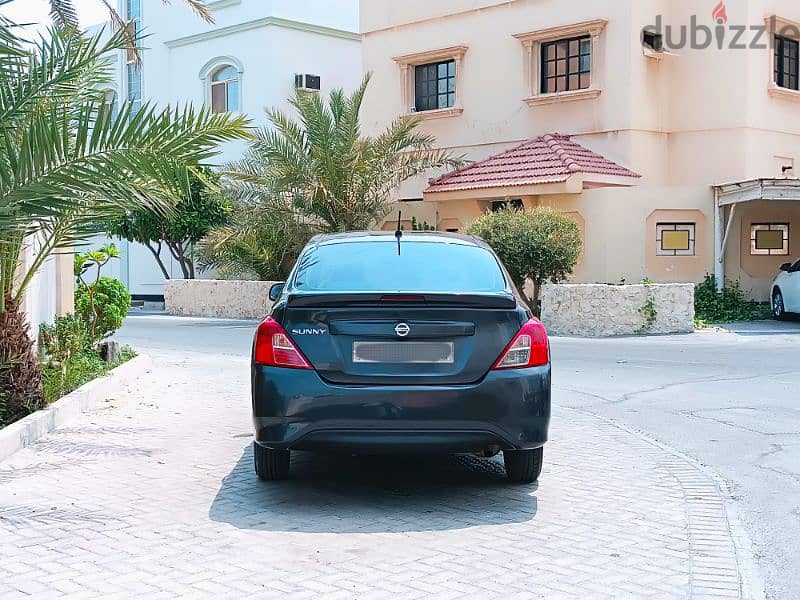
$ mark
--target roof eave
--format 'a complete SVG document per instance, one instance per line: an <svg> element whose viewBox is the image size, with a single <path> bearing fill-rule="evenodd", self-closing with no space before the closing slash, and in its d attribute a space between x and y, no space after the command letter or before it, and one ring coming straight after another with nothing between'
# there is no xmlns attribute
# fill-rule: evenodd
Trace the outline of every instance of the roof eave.
<svg viewBox="0 0 800 600"><path fill-rule="evenodd" d="M485 200L489 199L516 198L526 196L563 194L580 194L584 186L583 174L578 173L571 176L564 181L521 185L494 186L475 188L454 189L443 191L434 191L430 188L422 193L424 200L433 201L466 200Z"/></svg>
<svg viewBox="0 0 800 600"><path fill-rule="evenodd" d="M583 173L584 183L584 189L602 188L611 187L633 187L639 185L641 176L635 175L626 176L605 174Z"/></svg>

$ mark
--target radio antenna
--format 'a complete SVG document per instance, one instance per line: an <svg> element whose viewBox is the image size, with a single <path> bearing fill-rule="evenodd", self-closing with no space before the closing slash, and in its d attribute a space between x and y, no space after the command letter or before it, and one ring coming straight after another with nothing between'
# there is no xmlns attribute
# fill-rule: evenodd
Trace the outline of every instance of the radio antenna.
<svg viewBox="0 0 800 600"><path fill-rule="evenodd" d="M397 227L395 232L395 236L397 240L397 244L398 256L402 255L401 254L401 246L400 242L403 235L403 232L401 228L401 218L402 212L398 211Z"/></svg>

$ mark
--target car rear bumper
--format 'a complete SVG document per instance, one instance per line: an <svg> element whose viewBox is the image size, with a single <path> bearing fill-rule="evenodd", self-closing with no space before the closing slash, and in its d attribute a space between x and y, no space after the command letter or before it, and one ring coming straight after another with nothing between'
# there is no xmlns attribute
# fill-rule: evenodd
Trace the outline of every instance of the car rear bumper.
<svg viewBox="0 0 800 600"><path fill-rule="evenodd" d="M490 372L481 382L470 385L428 386L345 386L326 383L316 372L260 366L254 366L252 374L252 400L256 442L263 446L278 449L319 450L406 451L477 452L498 446L502 449L534 449L546 443L550 417L550 367Z"/></svg>

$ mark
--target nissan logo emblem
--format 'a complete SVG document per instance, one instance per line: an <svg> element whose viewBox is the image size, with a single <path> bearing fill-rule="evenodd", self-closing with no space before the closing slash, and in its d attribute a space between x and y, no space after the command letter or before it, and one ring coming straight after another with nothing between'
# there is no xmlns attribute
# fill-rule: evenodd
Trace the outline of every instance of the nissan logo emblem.
<svg viewBox="0 0 800 600"><path fill-rule="evenodd" d="M396 325L395 330L396 334L400 337L406 337L410 332L410 326L406 323L400 323Z"/></svg>

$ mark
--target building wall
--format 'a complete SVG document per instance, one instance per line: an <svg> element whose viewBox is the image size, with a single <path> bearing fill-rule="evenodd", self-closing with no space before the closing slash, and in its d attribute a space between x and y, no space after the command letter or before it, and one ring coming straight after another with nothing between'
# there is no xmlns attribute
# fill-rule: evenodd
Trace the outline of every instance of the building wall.
<svg viewBox="0 0 800 600"><path fill-rule="evenodd" d="M772 69L771 49L718 49L713 37L709 49L682 47L659 59L646 56L640 37L642 29L661 21L664 33L668 24L675 42L683 25L689 38L691 18L717 35L711 12L717 2L689 0L598 0L587 4L557 0L465 1L442 3L363 0L361 17L365 69L375 73L363 113L368 130L375 131L409 109L401 101L402 74L393 57L458 45L466 46L458 77L460 116L422 120L421 129L436 136L439 144L474 161L501 152L522 141L549 132L572 134L575 141L643 175L639 185L630 189L587 190L576 196L546 196L526 200L526 205L547 204L581 216L585 220L586 253L574 276L577 281L596 282L632 281L647 277L660 281L697 281L713 269L713 184L750 178L782 176L781 167L800 159L800 115L797 98L769 94ZM596 79L602 92L597 98L530 106L523 101L527 93L525 48L513 35L597 19L608 21L596 47ZM656 257L654 224L663 218L696 221L696 257ZM800 5L789 0L727 0L728 25L760 25L771 14L800 22ZM433 194L428 203L401 203L409 218L424 207L426 213L468 224L493 198L483 201L437 201ZM735 278L741 272L744 286L763 297L768 280L775 275L774 260L748 257L760 265L752 277L737 263L746 262L730 255L727 262L737 266L727 272ZM400 199L420 198L433 172L403 185L397 194ZM769 217L758 204L748 208L760 219ZM787 207L793 216L800 207Z"/></svg>
<svg viewBox="0 0 800 600"><path fill-rule="evenodd" d="M37 338L40 325L52 323L56 317L74 311L74 281L73 256L71 252L65 251L58 251L47 259L33 278L23 297L22 310L27 314L30 325L30 333L33 338ZM23 252L23 265L29 265L34 261L36 250L35 245L29 245Z"/></svg>
<svg viewBox="0 0 800 600"><path fill-rule="evenodd" d="M161 104L191 102L197 105L209 103L209 89L201 80L202 69L213 64L233 64L241 69L241 112L246 113L258 127L267 124L265 109L273 107L289 110L287 99L293 94L295 73L311 73L321 76L323 95L340 86L351 91L362 80L360 42L356 39L358 10L356 0L313 1L297 3L286 0L242 0L238 3L215 10L211 3L215 24L209 24L187 13L187 8L179 3L165 5L158 1L144 2L141 21L147 36L142 54L143 92L144 98ZM222 163L239 157L246 146L243 142L227 145L218 162ZM280 18L292 21L290 26L281 25ZM327 32L319 28L340 28Z"/></svg>

